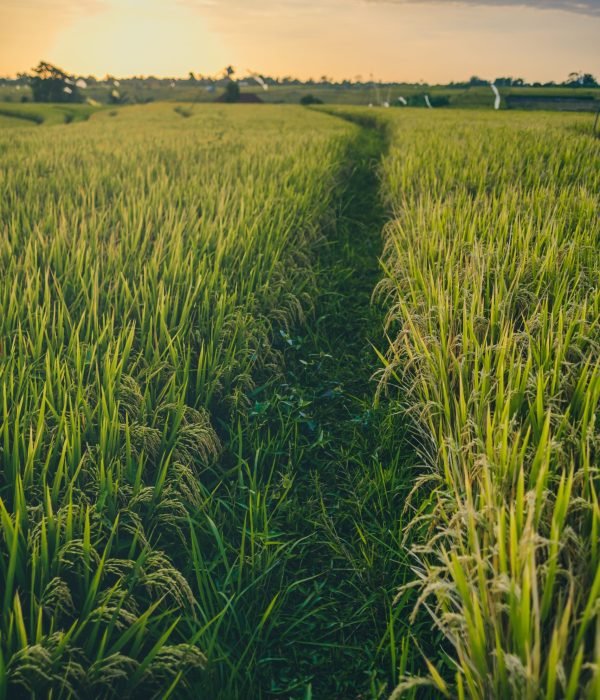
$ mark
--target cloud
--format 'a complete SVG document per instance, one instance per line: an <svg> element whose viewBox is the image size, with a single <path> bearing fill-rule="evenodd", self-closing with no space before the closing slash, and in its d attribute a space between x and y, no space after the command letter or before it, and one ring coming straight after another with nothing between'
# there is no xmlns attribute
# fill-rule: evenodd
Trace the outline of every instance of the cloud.
<svg viewBox="0 0 600 700"><path fill-rule="evenodd" d="M177 0L181 3L204 10L233 9L271 15L285 12L290 10L308 12L333 6L348 9L353 6L369 4L419 5L430 4L481 7L524 7L542 10L557 10L600 17L600 0L322 0L318 2L310 0Z"/></svg>
<svg viewBox="0 0 600 700"><path fill-rule="evenodd" d="M261 16L297 15L298 13L309 14L327 12L333 8L342 10L365 4L365 0L177 0L178 3L192 8L217 14L222 13L230 13L234 11L239 14Z"/></svg>
<svg viewBox="0 0 600 700"><path fill-rule="evenodd" d="M272 14L283 13L287 11L317 11L321 9L335 7L339 9L347 9L358 5L381 4L410 5L416 6L428 4L487 7L527 7L542 10L558 10L600 17L600 0L176 0L177 4L186 5L197 9L213 11L234 9L241 12L245 10L255 13ZM67 13L98 11L105 8L110 3L106 0L2 0L3 7L26 8Z"/></svg>
<svg viewBox="0 0 600 700"><path fill-rule="evenodd" d="M407 4L420 5L424 4L455 5L487 7L527 7L542 10L558 10L600 17L600 0L366 0L371 4Z"/></svg>

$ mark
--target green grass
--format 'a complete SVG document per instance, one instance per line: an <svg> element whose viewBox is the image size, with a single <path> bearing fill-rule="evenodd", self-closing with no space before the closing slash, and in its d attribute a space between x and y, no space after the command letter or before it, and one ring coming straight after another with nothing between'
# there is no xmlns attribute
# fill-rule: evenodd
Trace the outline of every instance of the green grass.
<svg viewBox="0 0 600 700"><path fill-rule="evenodd" d="M406 607L392 605L398 588L410 573L404 547L401 505L411 489L415 461L401 422L372 404L376 385L372 376L379 363L373 344L383 343L383 307L371 304L372 290L379 277L380 230L385 218L378 192L376 165L386 144L380 132L362 129L350 146L351 164L344 169L338 196L316 258L317 288L314 311L297 331L280 335L284 371L253 391L254 400L247 432L272 455L286 461L281 477L287 491L274 520L280 537L294 543L284 570L287 598L279 602L280 614L287 623L273 632L268 664L243 697L256 697L261 689L271 687L271 695L281 697L359 697L386 697L403 671L417 669L419 662L410 648L417 626L409 627L406 612L412 600L406 596Z"/></svg>
<svg viewBox="0 0 600 700"><path fill-rule="evenodd" d="M592 136L590 117L506 112L169 104L90 112L91 118L58 129L0 129L0 529L0 698L37 697L330 698L447 697L592 698L600 692L598 665L599 537L597 416L600 397L599 141ZM27 115L44 114L44 124L65 123L54 106L25 105Z"/></svg>
<svg viewBox="0 0 600 700"><path fill-rule="evenodd" d="M75 122L87 120L92 115L98 112L98 108L87 105L72 104L47 104L35 103L16 104L5 102L0 102L0 116L10 118L12 125L16 125L16 120L20 120L31 125L46 125L69 124ZM5 126L10 125L6 122Z"/></svg>
<svg viewBox="0 0 600 700"><path fill-rule="evenodd" d="M169 106L128 110L60 131L20 130L18 139L2 134L1 260L4 273L0 299L1 384L0 577L2 590L0 695L92 692L93 696L148 693L162 697L168 688L191 689L207 659L231 667L220 631L232 609L235 623L251 630L250 653L276 617L278 561L288 545L270 530L269 481L237 451L235 418L246 403L256 368L275 362L270 340L272 327L283 327L300 314L312 281L304 261L330 197L348 126L299 109L291 113L208 109L183 121ZM255 663L251 655L240 657L239 672ZM239 619L249 596L252 601L245 623Z"/></svg>
<svg viewBox="0 0 600 700"><path fill-rule="evenodd" d="M29 120L25 120L17 117L12 116L8 116L0 113L0 128L9 128L16 127L31 126L32 124Z"/></svg>
<svg viewBox="0 0 600 700"><path fill-rule="evenodd" d="M435 660L442 675L431 669L430 680L439 693L452 697L597 697L600 692L598 618L600 597L598 475L600 375L600 228L598 222L600 146L582 118L468 114L415 115L409 111L390 122L392 148L383 168L383 186L395 216L386 228L385 279L378 288L389 304L388 327L391 340L382 386L397 385L403 407L412 416L425 467L412 499L414 523L423 540L414 546L422 605L427 604L432 620L447 638L448 657ZM423 493L432 496L432 509L423 514L419 506ZM408 678L399 685L396 695L420 681Z"/></svg>

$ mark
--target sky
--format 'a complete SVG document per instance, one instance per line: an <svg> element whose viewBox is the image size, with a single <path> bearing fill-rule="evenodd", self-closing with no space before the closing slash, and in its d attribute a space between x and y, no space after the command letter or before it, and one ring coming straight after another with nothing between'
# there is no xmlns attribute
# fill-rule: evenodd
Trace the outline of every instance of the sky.
<svg viewBox="0 0 600 700"><path fill-rule="evenodd" d="M191 71L211 76L230 63L242 74L248 70L275 76L353 78L438 83L465 79L473 75L489 78L511 76L533 81L564 80L571 71L588 71L600 77L600 0L16 0L0 0L0 76L27 71L43 59L79 75L136 75L185 76Z"/></svg>

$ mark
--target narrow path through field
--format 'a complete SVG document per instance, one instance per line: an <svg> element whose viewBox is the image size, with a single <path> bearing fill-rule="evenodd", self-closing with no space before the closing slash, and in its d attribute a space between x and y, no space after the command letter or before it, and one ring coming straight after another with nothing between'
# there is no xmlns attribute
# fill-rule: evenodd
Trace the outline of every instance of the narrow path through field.
<svg viewBox="0 0 600 700"><path fill-rule="evenodd" d="M297 335L282 335L285 363L284 381L266 401L277 412L287 437L294 484L290 491L290 524L294 530L295 551L286 568L290 630L286 630L276 659L265 670L275 697L347 698L384 696L396 679L398 665L394 630L403 611L391 604L408 568L402 557L400 516L410 477L411 452L398 431L398 419L373 406L375 386L373 375L380 365L373 346L384 348L382 307L372 303L372 293L380 277L381 230L387 213L379 200L377 166L386 147L385 134L371 124L360 128L349 155L345 181L318 262L320 292L313 315ZM281 418L282 411L295 420L295 431L289 431L289 421Z"/></svg>
<svg viewBox="0 0 600 700"><path fill-rule="evenodd" d="M387 405L374 407L375 379L380 363L375 348L384 349L384 309L371 299L380 276L381 232L387 213L379 198L378 166L386 148L386 134L368 121L357 127L345 157L345 169L313 261L318 289L311 314L293 330L274 329L282 360L280 372L267 367L250 397L251 405L226 437L227 453L224 462L232 467L210 493L213 532L212 557L208 577L213 617L201 642L211 661L200 690L201 697L269 699L386 698L403 671L412 669L416 657L406 605L392 604L400 586L407 581L411 571L402 545L404 504L414 478L415 460L402 419Z"/></svg>

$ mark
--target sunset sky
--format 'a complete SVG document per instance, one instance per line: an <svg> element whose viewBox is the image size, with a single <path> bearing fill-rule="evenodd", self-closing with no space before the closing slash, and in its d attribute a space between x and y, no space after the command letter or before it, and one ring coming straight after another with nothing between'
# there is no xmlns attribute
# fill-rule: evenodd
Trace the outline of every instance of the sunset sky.
<svg viewBox="0 0 600 700"><path fill-rule="evenodd" d="M337 78L373 75L376 79L439 82L464 79L474 74L489 78L508 75L543 81L564 79L570 71L582 70L600 75L600 0L521 0L421 0L413 2L406 0L0 0L0 76L27 71L42 58L76 74L185 76L190 71L211 75L231 63L241 72L250 69L267 74L317 78L324 74Z"/></svg>

